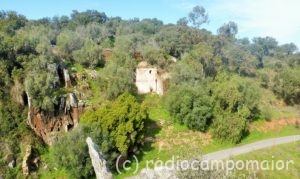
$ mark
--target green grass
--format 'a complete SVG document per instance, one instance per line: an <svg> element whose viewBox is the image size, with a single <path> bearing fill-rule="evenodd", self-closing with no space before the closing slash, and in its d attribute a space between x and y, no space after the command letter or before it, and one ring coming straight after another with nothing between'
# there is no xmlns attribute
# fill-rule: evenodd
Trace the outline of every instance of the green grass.
<svg viewBox="0 0 300 179"><path fill-rule="evenodd" d="M259 163L265 160L271 161L274 160L275 165L275 167L278 160L282 160L286 163L286 160L293 160L295 164L290 164L288 170L285 169L281 171L280 170L276 170L276 166L274 170L265 170L267 171L260 170L250 171L244 170L240 171L236 171L236 176L240 176L243 174L253 173L255 172L256 177L264 179L265 177L266 179L273 178L287 178L291 179L296 178L294 179L300 178L300 141L292 143L279 145L280 146L275 146L265 149L259 150L245 154L240 156L234 157L234 160L244 160L242 161L251 160L255 160L259 161Z"/></svg>
<svg viewBox="0 0 300 179"><path fill-rule="evenodd" d="M292 125L288 125L290 126L285 126L277 130L273 131L262 132L255 130L251 132L249 136L248 136L243 140L241 144L245 144L254 142L260 140L271 138L281 137L285 136L294 135L300 134L300 130L298 129L294 126Z"/></svg>
<svg viewBox="0 0 300 179"><path fill-rule="evenodd" d="M77 63L75 64L74 65L74 66L76 69L78 73L83 73L84 72L84 68L82 67L83 66Z"/></svg>
<svg viewBox="0 0 300 179"><path fill-rule="evenodd" d="M162 98L155 94L150 94L148 95L143 95L143 105L147 107L149 114L150 119L155 120L153 121L158 121L164 119L162 120L166 120L170 121L171 119L170 115L166 108L165 109L164 105L162 101Z"/></svg>
<svg viewBox="0 0 300 179"><path fill-rule="evenodd" d="M291 135L300 134L300 130L295 128L295 126L284 126L275 130L272 130L263 132L255 130L251 131L251 133L242 140L242 142L236 145L231 143L224 142L212 139L210 143L206 145L201 144L206 139L197 139L196 135L200 135L203 133L197 132L193 132L183 125L178 124L173 122L169 113L165 107L163 103L163 98L153 94L144 95L138 96L139 101L142 101L142 104L148 108L149 116L150 120L146 124L146 137L151 137L155 140L161 141L168 142L172 145L172 139L185 139L193 142L182 143L178 145L174 144L166 150L159 150L157 143L145 143L145 145L142 149L141 154L137 156L139 160L139 167L138 174L141 169L146 167L146 160L153 160L155 161L159 159L165 161L171 159L172 155L176 156L180 156L181 159L187 157L195 156L220 150L242 145L254 142L260 140L271 138ZM122 174L114 173L116 178L124 178L132 175L137 166L133 159L131 163L133 164L129 165L132 169L128 171L122 171ZM253 122L253 125L263 125L265 121L263 120L260 120ZM153 126L154 123L157 126L153 128L148 126ZM193 138L196 140L189 140Z"/></svg>
<svg viewBox="0 0 300 179"><path fill-rule="evenodd" d="M38 175L40 179L61 179L74 178L74 177L70 175L66 169L56 169L58 170L48 171L43 171L38 174Z"/></svg>

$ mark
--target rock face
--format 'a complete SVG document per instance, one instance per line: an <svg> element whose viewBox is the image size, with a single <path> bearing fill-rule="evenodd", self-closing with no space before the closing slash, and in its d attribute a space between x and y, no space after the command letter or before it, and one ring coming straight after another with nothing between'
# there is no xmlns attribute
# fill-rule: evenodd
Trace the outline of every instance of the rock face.
<svg viewBox="0 0 300 179"><path fill-rule="evenodd" d="M63 71L63 75L66 89L67 88L68 88L72 87L70 75L68 70L64 68Z"/></svg>
<svg viewBox="0 0 300 179"><path fill-rule="evenodd" d="M34 99L34 96L30 96L29 92L25 92L24 95L17 95L20 97L15 101L21 101L18 103L22 103L23 98L23 104L28 105L28 112L27 123L38 136L41 137L46 144L51 145L61 131L68 132L71 128L76 127L79 121L79 115L82 113L85 106L85 103L77 99L78 94L75 89L72 93L65 94L63 95L57 96L52 100L57 102L53 105L55 110L46 111L36 107L32 104L32 99ZM68 88L72 88L72 81L73 79L66 67L66 65L62 63L58 64L47 64L47 70L55 76L52 87L58 90L63 87ZM15 83L15 88L18 89L18 83ZM11 91L14 92L14 90Z"/></svg>
<svg viewBox="0 0 300 179"><path fill-rule="evenodd" d="M38 136L41 137L46 144L51 145L56 138L59 132L63 131L67 131L74 127L76 127L79 121L79 116L83 111L85 105L83 103L79 103L75 95L76 94L71 93L65 96L59 98L59 103L56 107L54 112L42 111L38 109L31 105L31 98L27 92L28 100L28 117L27 122L29 125Z"/></svg>
<svg viewBox="0 0 300 179"><path fill-rule="evenodd" d="M89 150L89 154L92 161L92 166L93 164L94 169L97 179L111 179L113 178L112 174L109 170L107 166L107 164L106 160L102 157L101 153L99 153L98 147L95 145L90 137L89 136L86 140Z"/></svg>

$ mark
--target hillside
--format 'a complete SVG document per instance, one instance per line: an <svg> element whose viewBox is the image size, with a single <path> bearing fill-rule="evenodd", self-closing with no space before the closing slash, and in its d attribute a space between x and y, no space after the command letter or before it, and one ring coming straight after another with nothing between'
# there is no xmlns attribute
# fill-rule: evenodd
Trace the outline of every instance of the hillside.
<svg viewBox="0 0 300 179"><path fill-rule="evenodd" d="M292 43L279 44L274 37L237 38L238 24L230 21L219 28L217 35L201 27L208 21L208 15L202 7L196 6L187 17L178 20L178 24L165 24L157 19L136 19L124 20L119 17L108 17L105 13L92 10L82 12L74 11L70 16L65 16L32 20L15 12L0 11L0 178L95 178L85 139L90 136L98 146L107 162L110 169L115 172L115 177L120 178L133 175L131 170L117 175L116 162L120 155L123 162L137 155L142 167L149 160L158 158L165 161L173 155L184 157L191 157L195 154L202 154L267 138L299 134L300 116L300 54L296 45Z"/></svg>

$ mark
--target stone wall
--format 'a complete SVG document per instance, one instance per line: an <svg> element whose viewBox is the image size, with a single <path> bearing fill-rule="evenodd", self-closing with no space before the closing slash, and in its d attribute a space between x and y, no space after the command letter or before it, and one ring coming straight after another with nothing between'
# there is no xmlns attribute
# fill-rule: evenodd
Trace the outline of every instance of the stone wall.
<svg viewBox="0 0 300 179"><path fill-rule="evenodd" d="M144 94L147 93L154 92L160 95L163 95L164 91L163 86L163 81L158 72L157 68L153 67L140 67L136 69L136 84L138 91L138 93Z"/></svg>

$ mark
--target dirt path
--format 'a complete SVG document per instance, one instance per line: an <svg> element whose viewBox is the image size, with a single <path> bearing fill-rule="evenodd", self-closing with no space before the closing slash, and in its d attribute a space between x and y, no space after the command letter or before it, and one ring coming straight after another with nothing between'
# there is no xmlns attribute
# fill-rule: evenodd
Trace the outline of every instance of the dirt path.
<svg viewBox="0 0 300 179"><path fill-rule="evenodd" d="M203 156L203 159L212 160L221 160L235 156L243 154L257 150L273 146L281 144L289 143L299 141L300 139L300 135L296 135L292 136L282 137L277 138L269 139L256 142L233 148L207 154Z"/></svg>

